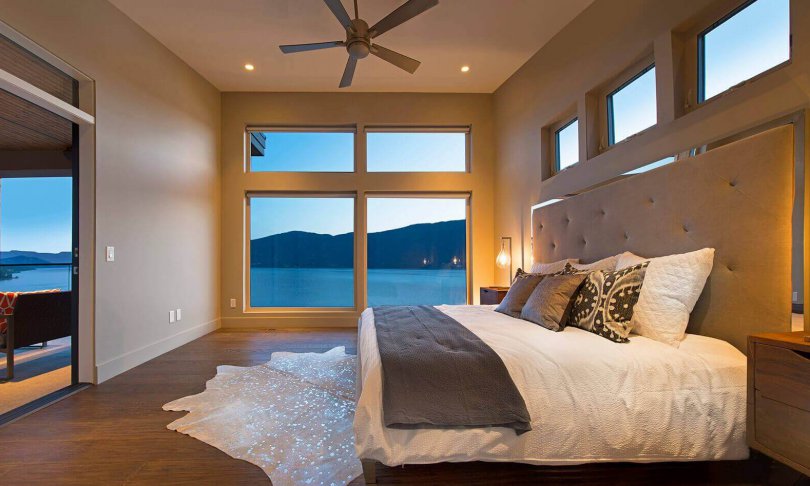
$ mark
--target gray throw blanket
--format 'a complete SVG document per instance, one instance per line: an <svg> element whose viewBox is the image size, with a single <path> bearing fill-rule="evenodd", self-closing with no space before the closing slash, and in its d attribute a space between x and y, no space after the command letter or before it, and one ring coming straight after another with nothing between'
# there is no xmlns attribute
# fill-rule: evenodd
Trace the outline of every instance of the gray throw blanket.
<svg viewBox="0 0 810 486"><path fill-rule="evenodd" d="M518 435L531 430L530 417L523 399L511 378L501 358L485 343L467 328L432 306L386 306L373 308L378 346L382 365L383 415L386 427L402 429L507 427L514 429Z"/></svg>

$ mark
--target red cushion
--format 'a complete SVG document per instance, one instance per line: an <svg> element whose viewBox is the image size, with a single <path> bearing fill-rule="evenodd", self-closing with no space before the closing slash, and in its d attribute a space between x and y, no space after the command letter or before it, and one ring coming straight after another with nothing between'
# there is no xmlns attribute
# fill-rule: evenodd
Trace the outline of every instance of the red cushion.
<svg viewBox="0 0 810 486"><path fill-rule="evenodd" d="M0 315L12 315L14 310L19 293L17 292L0 292ZM0 319L0 333L5 333L7 329L7 319Z"/></svg>

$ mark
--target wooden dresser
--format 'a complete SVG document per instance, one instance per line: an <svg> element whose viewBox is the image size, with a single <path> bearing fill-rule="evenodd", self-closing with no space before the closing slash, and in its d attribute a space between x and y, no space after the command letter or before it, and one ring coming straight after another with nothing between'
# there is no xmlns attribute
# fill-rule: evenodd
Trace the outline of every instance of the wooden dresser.
<svg viewBox="0 0 810 486"><path fill-rule="evenodd" d="M794 332L752 335L748 339L748 404L747 437L749 446L805 474L810 476L810 342L804 342L805 332Z"/></svg>
<svg viewBox="0 0 810 486"><path fill-rule="evenodd" d="M488 286L490 287L480 287L480 305L489 305L500 304L503 299L510 288L508 287Z"/></svg>

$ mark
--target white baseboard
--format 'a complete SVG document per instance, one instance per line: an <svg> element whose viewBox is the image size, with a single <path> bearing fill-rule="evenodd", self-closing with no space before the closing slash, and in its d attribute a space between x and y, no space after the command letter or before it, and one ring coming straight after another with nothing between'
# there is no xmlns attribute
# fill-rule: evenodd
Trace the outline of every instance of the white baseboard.
<svg viewBox="0 0 810 486"><path fill-rule="evenodd" d="M99 384L109 379L174 349L190 342L218 329L220 325L220 319L216 319L191 328L184 330L160 340L129 352L105 362L96 365L96 383Z"/></svg>

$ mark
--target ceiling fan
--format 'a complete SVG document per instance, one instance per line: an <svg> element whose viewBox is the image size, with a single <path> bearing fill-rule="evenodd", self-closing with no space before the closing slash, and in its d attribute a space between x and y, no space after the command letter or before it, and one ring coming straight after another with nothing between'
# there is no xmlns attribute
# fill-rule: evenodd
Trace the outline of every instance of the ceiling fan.
<svg viewBox="0 0 810 486"><path fill-rule="evenodd" d="M340 0L323 0L327 6L346 30L346 41L337 41L279 46L281 51L286 54L345 46L349 56L339 87L343 88L351 85L358 58L362 59L372 54L412 74L419 68L420 62L372 42L372 40L399 25L422 13L438 4L438 0L409 0L371 27L363 20L359 18L357 0L354 0L355 19L351 19Z"/></svg>

